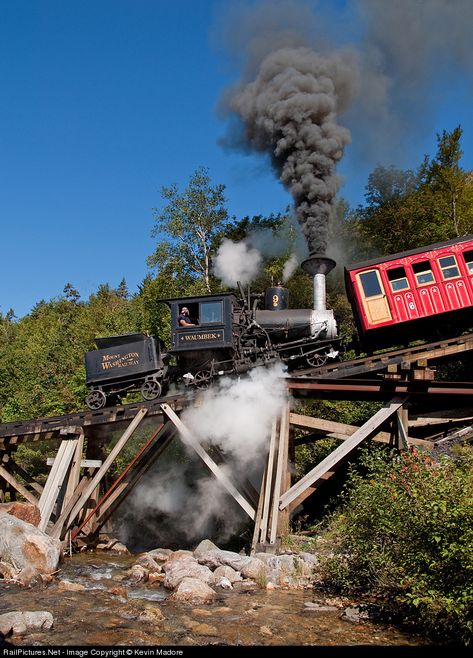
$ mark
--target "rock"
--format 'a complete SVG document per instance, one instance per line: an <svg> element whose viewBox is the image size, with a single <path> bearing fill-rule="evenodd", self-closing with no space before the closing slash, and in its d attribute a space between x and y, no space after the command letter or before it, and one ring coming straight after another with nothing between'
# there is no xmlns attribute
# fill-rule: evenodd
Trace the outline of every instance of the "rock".
<svg viewBox="0 0 473 658"><path fill-rule="evenodd" d="M0 561L13 565L18 572L27 567L33 567L38 574L49 574L55 572L62 558L62 549L61 542L48 536L33 525L4 512L0 512Z"/></svg>
<svg viewBox="0 0 473 658"><path fill-rule="evenodd" d="M60 590L71 591L82 591L86 589L85 586L79 583L75 583L67 580L60 580L58 585L58 589Z"/></svg>
<svg viewBox="0 0 473 658"><path fill-rule="evenodd" d="M208 610L199 608L196 608L192 610L192 614L196 616L201 616L205 617L212 616L212 612Z"/></svg>
<svg viewBox="0 0 473 658"><path fill-rule="evenodd" d="M169 549L162 548L158 548L146 553L151 557L157 562L161 563L167 561L170 555L172 555L173 551Z"/></svg>
<svg viewBox="0 0 473 658"><path fill-rule="evenodd" d="M137 558L136 564L140 565L153 572L158 573L160 572L162 568L160 564L148 553L145 553Z"/></svg>
<svg viewBox="0 0 473 658"><path fill-rule="evenodd" d="M37 527L41 520L41 514L38 507L30 503L23 503L14 501L16 502L4 503L0 503L0 512L5 512L17 518L33 525Z"/></svg>
<svg viewBox="0 0 473 658"><path fill-rule="evenodd" d="M110 551L114 553L121 554L129 554L129 551L127 547L116 539L112 539L105 543L104 542L97 544L96 549L99 550Z"/></svg>
<svg viewBox="0 0 473 658"><path fill-rule="evenodd" d="M365 621L369 620L369 614L367 610L365 610L360 606L356 607L349 607L345 609L343 613L341 618L347 621L354 623L358 623L361 621Z"/></svg>
<svg viewBox="0 0 473 658"><path fill-rule="evenodd" d="M334 612L339 610L336 606L326 605L314 602L304 602L304 612Z"/></svg>
<svg viewBox="0 0 473 658"><path fill-rule="evenodd" d="M176 560L180 560L184 558L190 558L194 559L194 556L192 551L186 550L177 550L173 552L168 556L167 562L170 562Z"/></svg>
<svg viewBox="0 0 473 658"><path fill-rule="evenodd" d="M265 563L261 560L255 557L250 557L241 570L241 575L245 578L255 579L268 576L269 569Z"/></svg>
<svg viewBox="0 0 473 658"><path fill-rule="evenodd" d="M7 579L11 579L14 580L18 574L18 571L11 565L4 562L0 561L0 577Z"/></svg>
<svg viewBox="0 0 473 658"><path fill-rule="evenodd" d="M223 589L233 589L232 584L229 579L228 579L224 577L220 577L215 580L215 579L212 580L212 584Z"/></svg>
<svg viewBox="0 0 473 658"><path fill-rule="evenodd" d="M194 557L197 559L202 555L210 551L217 550L218 552L219 548L211 541L206 539L200 542L193 552Z"/></svg>
<svg viewBox="0 0 473 658"><path fill-rule="evenodd" d="M147 605L137 618L141 621L149 622L153 624L159 622L164 621L165 618L161 610L158 606L151 606Z"/></svg>
<svg viewBox="0 0 473 658"><path fill-rule="evenodd" d="M205 623L196 623L191 625L192 632L198 635L203 636L218 636L218 631L216 627Z"/></svg>
<svg viewBox="0 0 473 658"><path fill-rule="evenodd" d="M149 572L146 568L139 564L134 564L128 572L129 577L136 582L145 581L149 578Z"/></svg>
<svg viewBox="0 0 473 658"><path fill-rule="evenodd" d="M181 581L176 589L170 597L170 600L178 602L188 602L194 604L204 604L213 602L216 598L216 592L205 583L197 578L185 577Z"/></svg>
<svg viewBox="0 0 473 658"><path fill-rule="evenodd" d="M163 583L166 588L171 589L176 588L183 579L187 577L194 579L198 579L206 583L210 582L212 578L212 571L207 567L198 563L193 557L183 556L181 559L169 560L163 565L163 569L166 575Z"/></svg>
<svg viewBox="0 0 473 658"><path fill-rule="evenodd" d="M30 586L36 583L41 580L41 576L32 565L28 565L19 572L17 579L22 585L26 586Z"/></svg>
<svg viewBox="0 0 473 658"><path fill-rule="evenodd" d="M219 580L220 578L224 578L233 583L237 581L241 581L242 579L241 575L237 572L231 567L225 565L221 565L215 569L213 573L212 582Z"/></svg>
<svg viewBox="0 0 473 658"><path fill-rule="evenodd" d="M51 628L53 624L53 617L51 613L46 611L32 611L30 612L10 612L0 616L0 632L6 635L11 631L15 634L24 634L30 630L47 630Z"/></svg>
<svg viewBox="0 0 473 658"><path fill-rule="evenodd" d="M217 568L218 566L225 565L232 567L236 571L241 571L249 562L253 558L230 551L225 551L218 549L213 549L206 552L202 552L198 558L199 563L203 564L211 568Z"/></svg>

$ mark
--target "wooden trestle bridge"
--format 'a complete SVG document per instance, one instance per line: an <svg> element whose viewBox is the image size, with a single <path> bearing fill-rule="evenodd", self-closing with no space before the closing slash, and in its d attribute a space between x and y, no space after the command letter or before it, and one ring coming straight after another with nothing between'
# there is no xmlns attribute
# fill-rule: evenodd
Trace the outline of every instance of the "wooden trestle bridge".
<svg viewBox="0 0 473 658"><path fill-rule="evenodd" d="M263 477L258 491L238 473L234 472L230 478L205 445L199 443L178 416L189 405L198 404L198 394L184 393L155 400L55 417L0 424L0 500L24 500L37 506L41 514L40 529L57 539L73 541L78 538L91 543L119 506L176 437L192 447L213 474L254 523L252 550L275 550L282 536L288 532L290 520L304 501L335 473L337 469L361 443L370 439L385 442L399 448L414 444L430 450L454 441L465 441L473 438L473 382L448 382L435 380L435 365L443 360L456 359L473 350L473 333L454 339L393 351L304 371L286 379L289 395L279 415L273 422ZM330 398L380 401L384 404L363 426L357 427L295 413L295 401L301 398ZM56 440L59 446L46 482L40 484L16 462L15 453L21 443ZM292 477L295 445L331 436L340 441L336 449L296 483ZM113 464L137 429L146 426L148 439L112 483L108 481Z"/></svg>

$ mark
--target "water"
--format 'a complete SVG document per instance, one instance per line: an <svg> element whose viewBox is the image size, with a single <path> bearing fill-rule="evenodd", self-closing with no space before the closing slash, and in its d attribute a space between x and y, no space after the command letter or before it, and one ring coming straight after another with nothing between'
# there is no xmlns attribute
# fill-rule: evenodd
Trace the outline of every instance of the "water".
<svg viewBox="0 0 473 658"><path fill-rule="evenodd" d="M14 584L0 583L0 612L43 610L51 612L55 620L52 629L11 638L14 646L193 646L197 645L268 646L368 646L429 646L426 639L388 625L380 625L369 622L353 623L341 619L342 610L322 612L307 611L303 603L313 600L313 590L262 590L254 587L241 590L222 590L216 603L197 606L175 603L169 600L169 592L158 583L136 583L124 578L126 570L135 562L136 556L115 557L105 553L81 553L66 559L53 583L24 589ZM61 589L60 580L66 580L84 587L80 592Z"/></svg>

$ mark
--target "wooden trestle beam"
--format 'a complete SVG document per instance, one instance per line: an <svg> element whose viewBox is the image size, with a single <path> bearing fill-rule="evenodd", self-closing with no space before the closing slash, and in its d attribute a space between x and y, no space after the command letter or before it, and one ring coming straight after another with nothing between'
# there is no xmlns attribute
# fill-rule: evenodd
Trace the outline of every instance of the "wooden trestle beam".
<svg viewBox="0 0 473 658"><path fill-rule="evenodd" d="M255 518L255 509L238 490L230 479L208 454L197 439L195 439L191 432L172 409L168 404L162 404L161 407L164 414L176 427L182 440L194 450L212 472L221 484L249 516L253 521Z"/></svg>
<svg viewBox="0 0 473 658"><path fill-rule="evenodd" d="M407 422L406 398L396 396L362 426L356 427L291 413L288 405L284 405L279 418L274 420L269 445L267 461L262 483L253 536L251 551L262 550L275 550L282 536L287 532L290 514L309 496L316 491L321 482L331 477L340 463L363 441L375 436L384 442L388 441L392 442L393 435L379 430L394 414L397 421L397 443L399 447L407 445ZM296 483L291 486L289 455L295 439L291 438L291 426L308 430L315 429L342 441L340 445ZM421 442L431 445L430 441Z"/></svg>
<svg viewBox="0 0 473 658"><path fill-rule="evenodd" d="M279 502L279 509L283 510L302 493L305 489L313 484L342 460L364 440L371 437L378 431L379 427L403 406L405 398L395 397L385 405L370 419L353 434L350 438L346 440L300 480L281 496Z"/></svg>

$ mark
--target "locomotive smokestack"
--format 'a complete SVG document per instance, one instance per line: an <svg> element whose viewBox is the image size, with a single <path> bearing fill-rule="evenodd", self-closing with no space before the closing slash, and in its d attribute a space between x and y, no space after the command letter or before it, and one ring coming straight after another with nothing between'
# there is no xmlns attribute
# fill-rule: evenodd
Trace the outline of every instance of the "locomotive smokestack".
<svg viewBox="0 0 473 658"><path fill-rule="evenodd" d="M325 255L312 252L307 259L301 263L301 267L304 271L313 276L313 283L314 297L313 301L315 310L320 311L326 311L326 275L335 267L336 263L333 259L326 257Z"/></svg>

